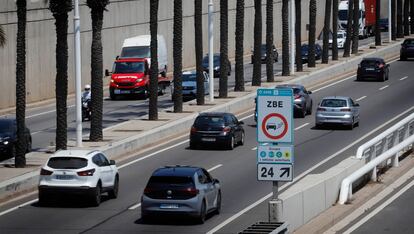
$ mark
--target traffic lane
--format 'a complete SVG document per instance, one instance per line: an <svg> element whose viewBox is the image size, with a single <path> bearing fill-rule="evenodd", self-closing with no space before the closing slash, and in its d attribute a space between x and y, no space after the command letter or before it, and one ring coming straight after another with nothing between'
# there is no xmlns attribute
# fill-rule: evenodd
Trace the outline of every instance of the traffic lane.
<svg viewBox="0 0 414 234"><path fill-rule="evenodd" d="M405 191L397 198L363 224L353 231L351 232L356 234L363 233L379 233L377 234L386 233L412 233L414 229L414 223L412 222L412 218L414 206L412 199L414 195L414 188L410 187L409 189ZM355 221L358 221L366 217L364 216ZM412 186L412 180L411 182L408 186ZM366 215L372 215L370 213Z"/></svg>

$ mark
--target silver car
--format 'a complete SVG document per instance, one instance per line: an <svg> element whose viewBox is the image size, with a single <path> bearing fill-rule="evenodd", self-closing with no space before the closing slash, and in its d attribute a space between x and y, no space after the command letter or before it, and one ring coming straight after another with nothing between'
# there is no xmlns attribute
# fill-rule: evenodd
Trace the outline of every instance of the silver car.
<svg viewBox="0 0 414 234"><path fill-rule="evenodd" d="M182 94L184 99L191 99L196 98L197 92L197 76L196 71L187 71L182 73ZM205 72L203 70L203 74L204 84L203 82L204 88L204 94L207 95L209 94L209 75ZM174 87L175 86L171 85L171 94L173 94Z"/></svg>
<svg viewBox="0 0 414 234"><path fill-rule="evenodd" d="M165 215L176 215L178 214L189 215L196 218L198 222L203 223L207 214L211 212L220 213L221 205L221 190L219 181L212 178L210 174L204 168L187 166L167 166L154 171L147 184L141 199L141 217L144 221L154 215L164 214Z"/></svg>
<svg viewBox="0 0 414 234"><path fill-rule="evenodd" d="M359 115L360 111L360 107L358 103L356 103L349 97L332 96L330 97L324 97L319 104L317 109L315 123L316 127L320 127L325 124L337 124L349 126L350 129L353 129L354 126L358 126L360 119Z"/></svg>
<svg viewBox="0 0 414 234"><path fill-rule="evenodd" d="M304 118L307 114L309 115L312 113L313 103L312 99L310 95L313 92L306 90L306 89L303 85L293 84L282 84L284 85L279 85L275 87L278 88L289 88L293 89L294 101L294 111L295 115L301 118Z"/></svg>

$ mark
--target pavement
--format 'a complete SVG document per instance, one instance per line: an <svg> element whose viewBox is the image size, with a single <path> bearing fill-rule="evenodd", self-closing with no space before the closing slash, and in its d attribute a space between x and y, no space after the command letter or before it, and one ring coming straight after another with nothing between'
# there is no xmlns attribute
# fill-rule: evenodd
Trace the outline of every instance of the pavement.
<svg viewBox="0 0 414 234"><path fill-rule="evenodd" d="M223 111L237 113L242 113L246 112L254 107L254 99L257 87L246 86L246 92L235 92L229 91L228 98L215 98L215 102L211 103L206 98L206 104L202 106L198 106L194 101L183 103L183 113L174 113L170 107L159 111L159 119L155 121L149 121L148 116L144 116L116 125L104 129L104 140L101 142L90 142L86 140L86 136L84 136L83 147L92 150L98 149L106 153L110 158L121 162L127 160L129 155L149 150L162 144L166 144L174 140L176 137L188 134L191 125L196 116L201 112L214 111ZM377 54L388 60L393 59L399 54L399 45L402 40L376 48L372 48L366 47L360 50L358 55L347 58L342 58L338 61L332 61L328 64L318 64L316 68L305 68L304 72L296 73L290 77L275 76L275 83L262 83L262 87L273 87L278 84L285 83L300 83L305 85L308 89L326 83L333 82L354 73L356 65L363 56L372 56ZM30 192L36 191L36 189L40 167L44 164L50 155L53 154L54 148L50 147L26 155L27 164L27 168L13 168L13 160L5 161L0 164L0 203L5 202L20 195ZM76 148L74 139L70 139L68 143L68 149Z"/></svg>

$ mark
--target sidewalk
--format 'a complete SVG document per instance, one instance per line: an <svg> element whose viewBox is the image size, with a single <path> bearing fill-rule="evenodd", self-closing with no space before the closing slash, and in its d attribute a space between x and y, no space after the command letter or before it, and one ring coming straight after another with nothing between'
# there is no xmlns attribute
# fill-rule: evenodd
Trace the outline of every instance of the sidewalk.
<svg viewBox="0 0 414 234"><path fill-rule="evenodd" d="M214 103L210 103L206 99L206 104L202 106L197 106L195 100L183 104L183 113L173 113L171 108L159 110L159 119L156 121L149 121L147 116L141 117L104 129L104 141L100 142L89 142L85 139L83 143L84 148L91 149L97 149L103 151L109 158L118 160L118 163L130 155L146 151L154 147L159 146L179 136L187 134L195 118L199 112L221 111L225 112L242 113L247 111L253 109L256 92L257 87L246 86L246 92L237 92L229 91L228 98L223 99L219 98L215 99ZM367 47L360 49L359 55L350 57L345 59L341 57L339 61L329 61L331 64L318 64L316 68L304 68L304 71L288 77L276 76L274 83L262 83L262 87L273 87L278 84L285 83L297 83L306 86L308 89L321 84L353 74L355 74L355 69L362 58L366 56L372 57L377 56L382 57L387 60L394 59L399 53L402 40L388 44L384 43L384 45L375 49ZM39 173L39 169L53 152L53 148L49 149L44 149L38 152L33 152L26 155L27 163L27 167L22 169L12 168L14 161L10 160L0 164L0 203L18 195L30 191L34 191L37 185ZM69 139L68 145L68 149L75 149L75 139Z"/></svg>

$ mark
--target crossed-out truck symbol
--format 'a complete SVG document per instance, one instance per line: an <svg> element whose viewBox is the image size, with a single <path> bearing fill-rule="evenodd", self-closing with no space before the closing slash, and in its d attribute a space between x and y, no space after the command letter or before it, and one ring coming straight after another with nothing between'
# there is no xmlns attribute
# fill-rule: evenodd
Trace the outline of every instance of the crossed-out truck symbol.
<svg viewBox="0 0 414 234"><path fill-rule="evenodd" d="M266 130L267 130L271 129L276 130L282 127L283 127L283 123L282 122L277 124L275 123L270 123L266 124Z"/></svg>

